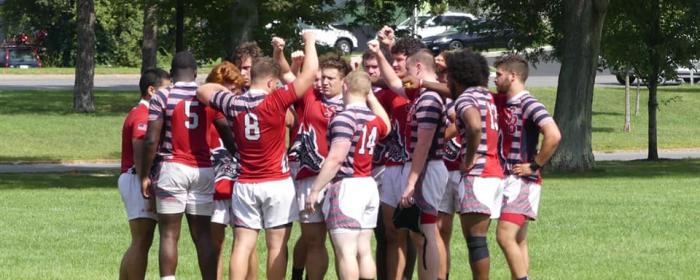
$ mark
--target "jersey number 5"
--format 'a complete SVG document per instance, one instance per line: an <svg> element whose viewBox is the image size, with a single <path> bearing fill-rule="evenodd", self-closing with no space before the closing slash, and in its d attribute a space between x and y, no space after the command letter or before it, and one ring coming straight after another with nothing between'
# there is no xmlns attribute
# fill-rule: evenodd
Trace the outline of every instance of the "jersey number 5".
<svg viewBox="0 0 700 280"><path fill-rule="evenodd" d="M361 144L360 148L358 152L360 154L365 154L367 149L367 154L372 155L373 155L373 153L374 147L376 143L377 131L377 127L373 127L368 138L367 133L367 126L364 126L362 130L362 135L360 140Z"/></svg>
<svg viewBox="0 0 700 280"><path fill-rule="evenodd" d="M185 120L184 124L187 129L193 130L197 128L198 126L199 117L197 113L196 112L192 112L191 107L195 107L199 106L199 105L198 101L185 101L185 115L187 118L187 120Z"/></svg>
<svg viewBox="0 0 700 280"><path fill-rule="evenodd" d="M260 139L260 134L259 121L258 116L254 113L250 112L245 114L244 119L244 134L246 139L252 141L256 141Z"/></svg>

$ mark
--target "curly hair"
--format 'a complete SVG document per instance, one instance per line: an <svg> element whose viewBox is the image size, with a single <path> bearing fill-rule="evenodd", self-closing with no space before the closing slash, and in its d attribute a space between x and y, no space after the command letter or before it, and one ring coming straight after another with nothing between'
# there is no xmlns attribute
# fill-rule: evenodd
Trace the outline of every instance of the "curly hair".
<svg viewBox="0 0 700 280"><path fill-rule="evenodd" d="M462 49L464 50L446 52L444 55L446 61L448 80L450 84L450 87L459 86L464 89L476 86L484 86L488 84L488 80L490 73L487 60L480 54L473 52L469 49ZM452 94L460 94L454 92Z"/></svg>
<svg viewBox="0 0 700 280"><path fill-rule="evenodd" d="M220 64L216 65L211 71L207 77L205 82L209 83L228 84L235 85L239 89L244 85L245 81L239 70L232 62L225 61Z"/></svg>
<svg viewBox="0 0 700 280"><path fill-rule="evenodd" d="M521 79L523 83L527 80L529 73L529 69L528 62L522 56L511 54L513 55L508 55L497 59L494 63L494 67L498 68L502 68L510 72L517 74Z"/></svg>
<svg viewBox="0 0 700 280"><path fill-rule="evenodd" d="M407 57L412 55L416 53L420 50L426 48L426 46L420 39L414 38L402 38L397 40L391 48L391 54L403 54L407 56Z"/></svg>
<svg viewBox="0 0 700 280"><path fill-rule="evenodd" d="M324 69L328 68L337 69L340 74L344 77L349 74L353 70L349 62L338 54L333 52L322 55L319 59L319 63L320 69Z"/></svg>
<svg viewBox="0 0 700 280"><path fill-rule="evenodd" d="M236 67L240 68L242 63L244 59L249 57L253 60L259 57L264 56L262 50L256 42L246 42L239 45L233 53L231 57L227 60L235 64Z"/></svg>

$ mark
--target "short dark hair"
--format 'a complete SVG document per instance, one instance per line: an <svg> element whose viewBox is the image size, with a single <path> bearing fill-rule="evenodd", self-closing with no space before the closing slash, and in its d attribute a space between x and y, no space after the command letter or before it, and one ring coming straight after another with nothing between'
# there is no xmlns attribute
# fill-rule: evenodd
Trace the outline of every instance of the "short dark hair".
<svg viewBox="0 0 700 280"><path fill-rule="evenodd" d="M233 63L240 69L243 61L245 58L249 57L253 60L263 56L262 50L255 41L251 42L245 42L239 45L228 60Z"/></svg>
<svg viewBox="0 0 700 280"><path fill-rule="evenodd" d="M420 50L413 54L414 55L409 56L407 62L409 61L414 62L419 62L429 69L434 70L436 69L435 62L435 60L432 52L427 49L420 49Z"/></svg>
<svg viewBox="0 0 700 280"><path fill-rule="evenodd" d="M494 63L494 67L498 68L502 68L508 71L515 73L521 77L522 82L525 82L527 80L529 73L529 69L528 62L522 56L513 54L498 58Z"/></svg>
<svg viewBox="0 0 700 280"><path fill-rule="evenodd" d="M183 51L176 53L172 60L171 65L171 70L187 69L196 70L197 68L197 63L195 58L193 54L188 51Z"/></svg>
<svg viewBox="0 0 700 280"><path fill-rule="evenodd" d="M403 54L408 57L414 54L420 50L426 48L426 45L420 40L416 38L399 38L391 48L391 54Z"/></svg>
<svg viewBox="0 0 700 280"><path fill-rule="evenodd" d="M445 52L445 57L448 79L449 82L460 86L465 89L470 87L487 85L490 72L487 61L481 54L473 52L469 49L462 49L464 50ZM454 94L459 95L461 93L452 93Z"/></svg>
<svg viewBox="0 0 700 280"><path fill-rule="evenodd" d="M162 86L164 80L169 80L170 78L169 73L160 68L152 68L144 71L141 76L139 81L139 85L141 96L143 97L148 95L148 87L152 86L155 88Z"/></svg>
<svg viewBox="0 0 700 280"><path fill-rule="evenodd" d="M366 50L362 55L362 60L363 62L367 60L376 59L377 59L377 55L372 52L368 50Z"/></svg>
<svg viewBox="0 0 700 280"><path fill-rule="evenodd" d="M278 63L277 63L270 57L265 56L263 57L259 57L253 60L250 75L251 73L251 80L255 80L261 78L270 76L279 77L281 74L281 69Z"/></svg>
<svg viewBox="0 0 700 280"><path fill-rule="evenodd" d="M340 74L344 77L353 70L349 62L338 54L333 52L322 55L319 59L319 66L320 70L328 68L337 69Z"/></svg>

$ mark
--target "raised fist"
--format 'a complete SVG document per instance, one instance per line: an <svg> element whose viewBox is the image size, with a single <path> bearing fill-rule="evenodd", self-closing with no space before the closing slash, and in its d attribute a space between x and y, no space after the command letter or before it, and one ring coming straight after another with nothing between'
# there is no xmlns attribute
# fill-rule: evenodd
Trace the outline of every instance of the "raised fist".
<svg viewBox="0 0 700 280"><path fill-rule="evenodd" d="M393 43L395 38L394 34L394 30L391 27L384 25L380 31L378 31L377 36L380 42L385 45L389 46L393 45Z"/></svg>
<svg viewBox="0 0 700 280"><path fill-rule="evenodd" d="M369 51L375 54L378 54L380 51L379 41L375 40L369 40L367 44Z"/></svg>
<svg viewBox="0 0 700 280"><path fill-rule="evenodd" d="M314 42L315 40L315 34L313 32L307 31L305 32L303 32L302 37L303 41L306 42Z"/></svg>
<svg viewBox="0 0 700 280"><path fill-rule="evenodd" d="M271 42L274 50L283 50L285 46L286 43L285 43L284 39L283 39L279 37L273 37Z"/></svg>
<svg viewBox="0 0 700 280"><path fill-rule="evenodd" d="M303 52L304 51L298 50L291 53L291 58L293 63L295 62L302 63L305 57L305 56Z"/></svg>

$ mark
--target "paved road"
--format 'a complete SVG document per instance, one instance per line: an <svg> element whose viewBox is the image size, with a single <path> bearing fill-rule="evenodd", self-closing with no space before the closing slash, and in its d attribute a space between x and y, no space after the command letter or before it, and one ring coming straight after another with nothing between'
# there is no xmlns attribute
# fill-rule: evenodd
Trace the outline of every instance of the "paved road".
<svg viewBox="0 0 700 280"><path fill-rule="evenodd" d="M119 162L102 162L98 163L86 162L80 162L76 163L52 163L30 164L19 163L17 164L0 164L0 173L38 173L56 172L93 171L116 170L120 167ZM620 160L624 161L642 159L646 159L646 152L638 151L620 152L608 153L594 152L595 159L598 161L603 161ZM700 158L700 150L674 150L670 151L659 151L660 158L673 159Z"/></svg>

